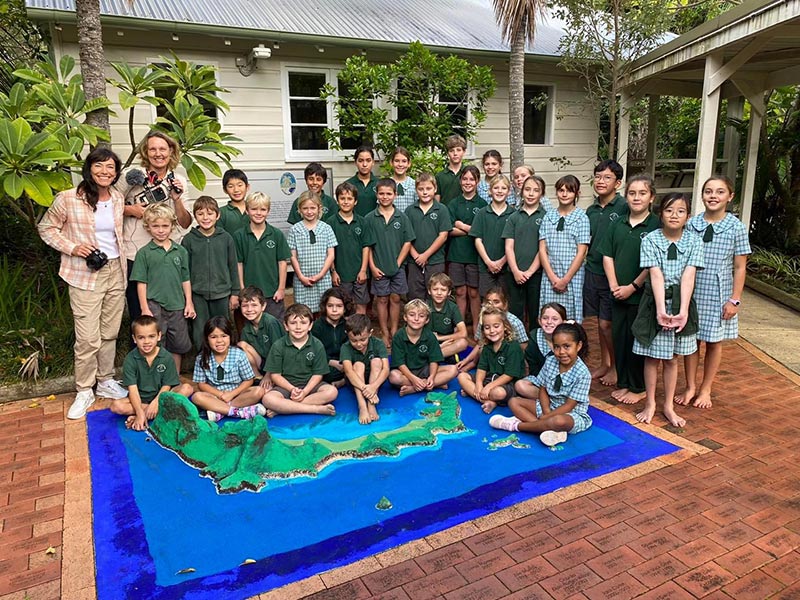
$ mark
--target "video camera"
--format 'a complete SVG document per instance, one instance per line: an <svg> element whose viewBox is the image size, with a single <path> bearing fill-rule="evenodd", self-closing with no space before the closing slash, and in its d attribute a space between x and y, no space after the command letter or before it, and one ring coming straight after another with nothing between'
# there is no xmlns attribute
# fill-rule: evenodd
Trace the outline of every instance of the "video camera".
<svg viewBox="0 0 800 600"><path fill-rule="evenodd" d="M141 204L147 206L151 204L167 201L169 189L180 195L183 191L173 172L170 171L163 180L159 179L156 171L151 171L147 174L137 169L133 169L126 174L126 182L132 186L141 186L145 189L135 196L135 204Z"/></svg>

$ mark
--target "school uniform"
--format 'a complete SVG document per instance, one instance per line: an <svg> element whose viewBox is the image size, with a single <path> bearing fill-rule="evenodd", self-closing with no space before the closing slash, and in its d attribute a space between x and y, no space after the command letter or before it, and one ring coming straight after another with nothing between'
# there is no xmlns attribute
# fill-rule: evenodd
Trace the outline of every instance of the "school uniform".
<svg viewBox="0 0 800 600"><path fill-rule="evenodd" d="M362 283L357 283L357 278L362 265L363 249L373 244L370 231L367 227L364 217L356 213L352 213L352 219L348 223L338 211L328 217L325 221L332 229L337 241L335 252L334 270L339 276L341 282L340 286L349 294L357 304L368 304L370 300L366 280ZM366 266L367 277L369 277L369 265Z"/></svg>
<svg viewBox="0 0 800 600"><path fill-rule="evenodd" d="M505 253L505 245L502 235L507 220L515 211L513 207L506 205L504 211L498 215L493 209L489 204L476 214L469 236L473 238L480 238L487 254L491 260L497 260L503 257ZM479 276L479 293L482 298L487 294L489 289L497 284L505 288L506 282L505 278L506 266L498 273L490 273L484 261L479 258L478 264Z"/></svg>
<svg viewBox="0 0 800 600"><path fill-rule="evenodd" d="M423 252L430 248L440 234L452 230L452 224L449 211L446 206L435 200L424 212L418 201L406 209L405 214L408 218L414 231L415 238L413 245L417 252ZM443 273L445 269L445 243L428 259L425 269L420 268L409 254L407 262L409 299L424 299L427 295L427 284L434 273Z"/></svg>
<svg viewBox="0 0 800 600"><path fill-rule="evenodd" d="M291 256L290 249L282 232L267 222L264 231L257 239L250 225L237 231L233 236L237 254L237 261L243 265L243 278L245 286L254 286L260 288L267 300L267 310L281 322L284 312L283 302L278 303L271 299L277 291L279 279L279 262L288 262Z"/></svg>
<svg viewBox="0 0 800 600"><path fill-rule="evenodd" d="M290 250L295 250L302 274L307 277L319 273L324 266L329 249L336 247L338 242L332 229L328 224L322 221L317 221L313 229L308 229L304 222L296 223L290 228L287 242ZM305 286L300 281L295 275L293 285L295 303L303 303L315 312L319 309L320 302L324 292L332 287L332 278L330 268L319 281L311 286Z"/></svg>
<svg viewBox="0 0 800 600"><path fill-rule="evenodd" d="M585 210L590 223L591 240L585 265L586 269L584 287L584 316L596 316L606 321L611 320L611 302L612 298L608 282L603 268L602 255L599 251L599 245L605 237L610 226L615 222L629 213L629 208L624 198L618 192L613 199L605 206L601 206L596 196L591 206Z"/></svg>
<svg viewBox="0 0 800 600"><path fill-rule="evenodd" d="M246 211L242 212L231 201L220 208L220 217L216 225L222 228L232 236L237 231L248 226L250 222L249 216Z"/></svg>
<svg viewBox="0 0 800 600"><path fill-rule="evenodd" d="M416 183L414 178L407 176L405 180L401 182L396 182L396 196L394 202L394 206L401 212L405 213L408 207L412 206L418 199L416 192Z"/></svg>
<svg viewBox="0 0 800 600"><path fill-rule="evenodd" d="M634 337L632 331L632 325L636 318L643 291L639 290L622 302L612 298L611 314L612 336L619 388L626 388L633 392L638 393L645 391L643 357L633 352ZM611 225L597 248L601 255L611 257L614 261L615 275L620 286L630 285L641 273L640 260L641 242L645 235L660 228L660 219L654 214L649 212L646 219L632 227L630 223L630 215L624 216Z"/></svg>
<svg viewBox="0 0 800 600"><path fill-rule="evenodd" d="M515 340L502 340L500 347L495 351L492 343L487 343L482 350L476 369L483 370L486 374L484 381L484 386L503 374L512 376L512 381L502 386L506 394L506 401L515 394L514 387L514 382L524 376L524 363L523 352L519 343Z"/></svg>
<svg viewBox="0 0 800 600"><path fill-rule="evenodd" d="M727 339L736 339L738 335L738 314L727 320L722 319L723 307L733 295L733 267L734 257L751 254L747 231L743 224L731 213L727 213L724 219L716 223L710 223L705 220L705 212L693 217L688 221L687 230L694 232L702 239L706 267L697 273L694 294L697 305L699 317L698 340L715 343Z"/></svg>
<svg viewBox="0 0 800 600"><path fill-rule="evenodd" d="M574 426L568 433L575 434L588 429L592 424L592 420L588 413L589 403L589 392L591 384L591 375L589 369L579 357L568 371L561 373L559 367L560 363L553 354L546 359L546 360L539 377L549 396L551 410L555 410L564 404L570 399L577 402L576 408L567 413L574 420ZM538 417L542 415L541 408L537 402L536 412Z"/></svg>
<svg viewBox="0 0 800 600"><path fill-rule="evenodd" d="M529 381L538 387L541 387L539 375L547 357L553 355L552 349L548 343L545 333L541 328L529 331L531 340L525 350L524 356L528 367L528 375L525 379Z"/></svg>
<svg viewBox="0 0 800 600"><path fill-rule="evenodd" d="M437 191L439 197L439 201L448 206L450 202L461 194L460 178L464 168L463 164L458 171L453 171L449 166L436 174L435 176Z"/></svg>
<svg viewBox="0 0 800 600"><path fill-rule="evenodd" d="M449 238L447 253L447 260L449 264L449 274L455 287L467 286L477 288L479 283L478 279L478 263L480 259L475 248L474 238L468 234ZM452 201L448 207L454 224L457 220L471 227L477 214L485 205L477 194L468 200L461 194Z"/></svg>
<svg viewBox="0 0 800 600"><path fill-rule="evenodd" d="M321 342L325 350L328 361L333 360L340 360L340 354L342 346L349 340L345 331L345 322L342 318L337 326L332 325L323 315L313 323L311 334ZM330 383L341 380L345 377L343 372L329 365L329 372L323 376L323 381Z"/></svg>
<svg viewBox="0 0 800 600"><path fill-rule="evenodd" d="M640 269L659 267L664 277L665 292L671 299L679 291L675 288L680 286L681 278L687 266L695 266L698 270L704 268L703 242L696 234L684 230L679 242L672 242L665 237L662 230L658 229L646 235L642 240L640 255ZM679 335L673 330L666 330L656 327L657 333L650 343L646 345L638 337L634 341L633 352L647 357L665 360L671 359L676 355L688 355L697 351L696 335L687 333L687 327ZM638 321L648 299L644 298L640 303ZM635 321L634 336L638 328ZM670 305L668 300L667 305L669 310Z"/></svg>
<svg viewBox="0 0 800 600"><path fill-rule="evenodd" d="M231 345L224 360L219 364L212 352L207 368L202 365L202 354L197 354L193 372L193 381L197 383L205 383L212 386L222 392L235 390L243 381L254 379L255 375L244 351L237 347Z"/></svg>
<svg viewBox="0 0 800 600"><path fill-rule="evenodd" d="M372 295L386 296L392 293L401 295L407 293L408 289L404 270L398 266L397 261L402 246L407 242L413 242L416 237L410 222L404 214L395 209L387 221L378 207L365 218L372 248L374 265L384 273L384 277L380 280L372 280Z"/></svg>
<svg viewBox="0 0 800 600"><path fill-rule="evenodd" d="M246 322L241 333L241 340L249 344L254 348L261 358L260 370L263 372L265 363L272 345L283 337L286 333L285 329L277 319L265 311L261 317L257 326L255 326L249 321Z"/></svg>
<svg viewBox="0 0 800 600"><path fill-rule="evenodd" d="M431 310L430 319L428 326L435 334L442 335L452 335L455 331L456 326L460 323L464 322L463 316L455 302L451 300L446 300L441 310L435 308L430 298L427 303Z"/></svg>
<svg viewBox="0 0 800 600"><path fill-rule="evenodd" d="M324 220L338 211L338 204L332 197L323 192L320 197L322 205L320 217L320 220ZM293 203L286 221L291 225L298 223L303 220L298 207L298 198Z"/></svg>
<svg viewBox="0 0 800 600"><path fill-rule="evenodd" d="M520 270L525 271L531 266L538 253L539 230L545 215L545 210L540 203L533 212L529 213L522 208L516 211L507 219L502 234L503 240L514 239L514 257ZM524 321L526 311L532 329L538 327L537 317L539 309L539 300L542 276L542 269L538 269L524 284L517 284L510 267L506 275L507 282L506 287L509 297L509 311Z"/></svg>
<svg viewBox="0 0 800 600"><path fill-rule="evenodd" d="M579 244L589 245L591 238L589 221L584 211L577 207L563 218L557 210L546 212L540 228L539 239L546 241L546 250L552 269L558 277L564 277L577 253ZM556 293L553 289L552 284L546 274L541 279L540 307L548 303L557 302L565 307L568 317L579 323L583 321L583 291L584 267L582 264L569 283L565 293Z"/></svg>
<svg viewBox="0 0 800 600"><path fill-rule="evenodd" d="M361 181L357 173L345 181L356 187L357 193L356 199L357 201L354 211L361 216L365 216L377 208L377 203L376 186L378 179L374 174L370 173L370 179L366 184Z"/></svg>
<svg viewBox="0 0 800 600"><path fill-rule="evenodd" d="M402 365L407 366L410 371L419 377L427 378L430 374L429 368L431 363L438 363L444 360L440 346L432 332L427 327L423 329L417 342L413 342L409 339L406 327L401 327L393 337L391 362L394 369Z"/></svg>
<svg viewBox="0 0 800 600"><path fill-rule="evenodd" d="M122 383L124 387L136 386L142 403L150 403L157 397L161 389L166 386L171 388L178 385L180 381L172 355L164 348L159 347L156 355L153 359L152 364L148 364L146 357L141 354L138 348L134 348L126 356L123 363L123 372Z"/></svg>
<svg viewBox="0 0 800 600"><path fill-rule="evenodd" d="M309 335L305 343L299 349L295 346L288 333L272 345L265 367L266 372L281 374L292 386L303 388L314 375L326 375L329 371L328 359L323 344L314 335ZM282 393L287 391L282 389Z"/></svg>
<svg viewBox="0 0 800 600"><path fill-rule="evenodd" d="M340 359L342 362L349 361L353 363L359 362L365 364L365 381L368 382L370 374L370 363L375 358L383 359L388 358L388 351L383 341L378 338L370 337L366 348L364 352L360 352L353 347L349 341L345 342L341 348Z"/></svg>

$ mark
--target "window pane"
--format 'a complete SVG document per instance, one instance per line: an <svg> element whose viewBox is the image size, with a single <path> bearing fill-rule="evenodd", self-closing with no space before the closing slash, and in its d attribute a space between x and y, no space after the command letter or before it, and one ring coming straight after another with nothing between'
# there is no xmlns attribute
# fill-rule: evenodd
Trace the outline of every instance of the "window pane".
<svg viewBox="0 0 800 600"><path fill-rule="evenodd" d="M292 123L318 123L327 124L327 108L325 100L298 100L294 99L290 101L290 118Z"/></svg>
<svg viewBox="0 0 800 600"><path fill-rule="evenodd" d="M546 143L547 122L548 112L550 105L550 88L544 86L526 85L524 97L524 144L542 144Z"/></svg>
<svg viewBox="0 0 800 600"><path fill-rule="evenodd" d="M340 136L340 142L342 149L349 150L353 150L362 145L371 144L372 141L362 129L361 133L345 136Z"/></svg>
<svg viewBox="0 0 800 600"><path fill-rule="evenodd" d="M292 148L295 150L328 150L328 145L322 134L324 127L304 126L292 126L291 130L292 134Z"/></svg>
<svg viewBox="0 0 800 600"><path fill-rule="evenodd" d="M322 88L326 82L326 77L324 73L309 73L289 72L289 95L292 97L297 97L318 98Z"/></svg>

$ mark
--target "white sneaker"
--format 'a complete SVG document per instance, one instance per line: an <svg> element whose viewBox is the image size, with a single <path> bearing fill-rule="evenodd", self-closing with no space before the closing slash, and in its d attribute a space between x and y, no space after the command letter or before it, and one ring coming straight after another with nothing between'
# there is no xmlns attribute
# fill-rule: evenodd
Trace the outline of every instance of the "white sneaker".
<svg viewBox="0 0 800 600"><path fill-rule="evenodd" d="M548 447L552 447L562 443L566 442L568 436L567 432L563 431L553 431L549 430L541 433L539 437L542 443Z"/></svg>
<svg viewBox="0 0 800 600"><path fill-rule="evenodd" d="M500 429L512 432L518 432L518 424L522 421L514 416L493 415L489 420L489 425L496 429Z"/></svg>
<svg viewBox="0 0 800 600"><path fill-rule="evenodd" d="M84 418L88 409L95 401L95 397L91 389L78 392L73 403L68 411L67 416L70 419L74 420Z"/></svg>
<svg viewBox="0 0 800 600"><path fill-rule="evenodd" d="M208 421L213 422L217 422L221 420L225 415L209 410L207 412L207 417Z"/></svg>
<svg viewBox="0 0 800 600"><path fill-rule="evenodd" d="M122 399L127 397L128 393L127 389L121 386L120 383L113 379L108 379L108 380L97 383L96 390L96 395L99 397L113 399Z"/></svg>

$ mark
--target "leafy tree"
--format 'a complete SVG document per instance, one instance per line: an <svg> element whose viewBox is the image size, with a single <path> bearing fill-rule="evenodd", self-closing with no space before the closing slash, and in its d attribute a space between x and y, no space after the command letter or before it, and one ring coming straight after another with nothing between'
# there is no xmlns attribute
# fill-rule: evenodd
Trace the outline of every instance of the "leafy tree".
<svg viewBox="0 0 800 600"><path fill-rule="evenodd" d="M545 0L492 0L497 21L503 33L503 38L510 44L509 73L509 129L511 172L524 163L524 84L525 50L526 42L533 44L535 32L535 18L545 10Z"/></svg>
<svg viewBox="0 0 800 600"><path fill-rule="evenodd" d="M0 91L8 94L15 80L12 74L15 69L42 58L45 48L45 40L39 28L28 19L25 9L24 0L0 0L0 20L4 26L0 30Z"/></svg>
<svg viewBox="0 0 800 600"><path fill-rule="evenodd" d="M324 131L330 148L342 149L342 140L373 140L379 153L386 155L398 145L404 146L414 155L414 169L435 169L442 158L445 139L455 131L469 140L474 138L479 127L486 119L486 102L494 94L496 83L489 67L477 66L459 57L436 55L417 41L410 44L409 51L390 64L370 63L365 57L357 55L347 59L344 69L338 74L339 90L327 84L320 97L332 100L339 128ZM395 109L397 118L391 119L389 106Z"/></svg>

